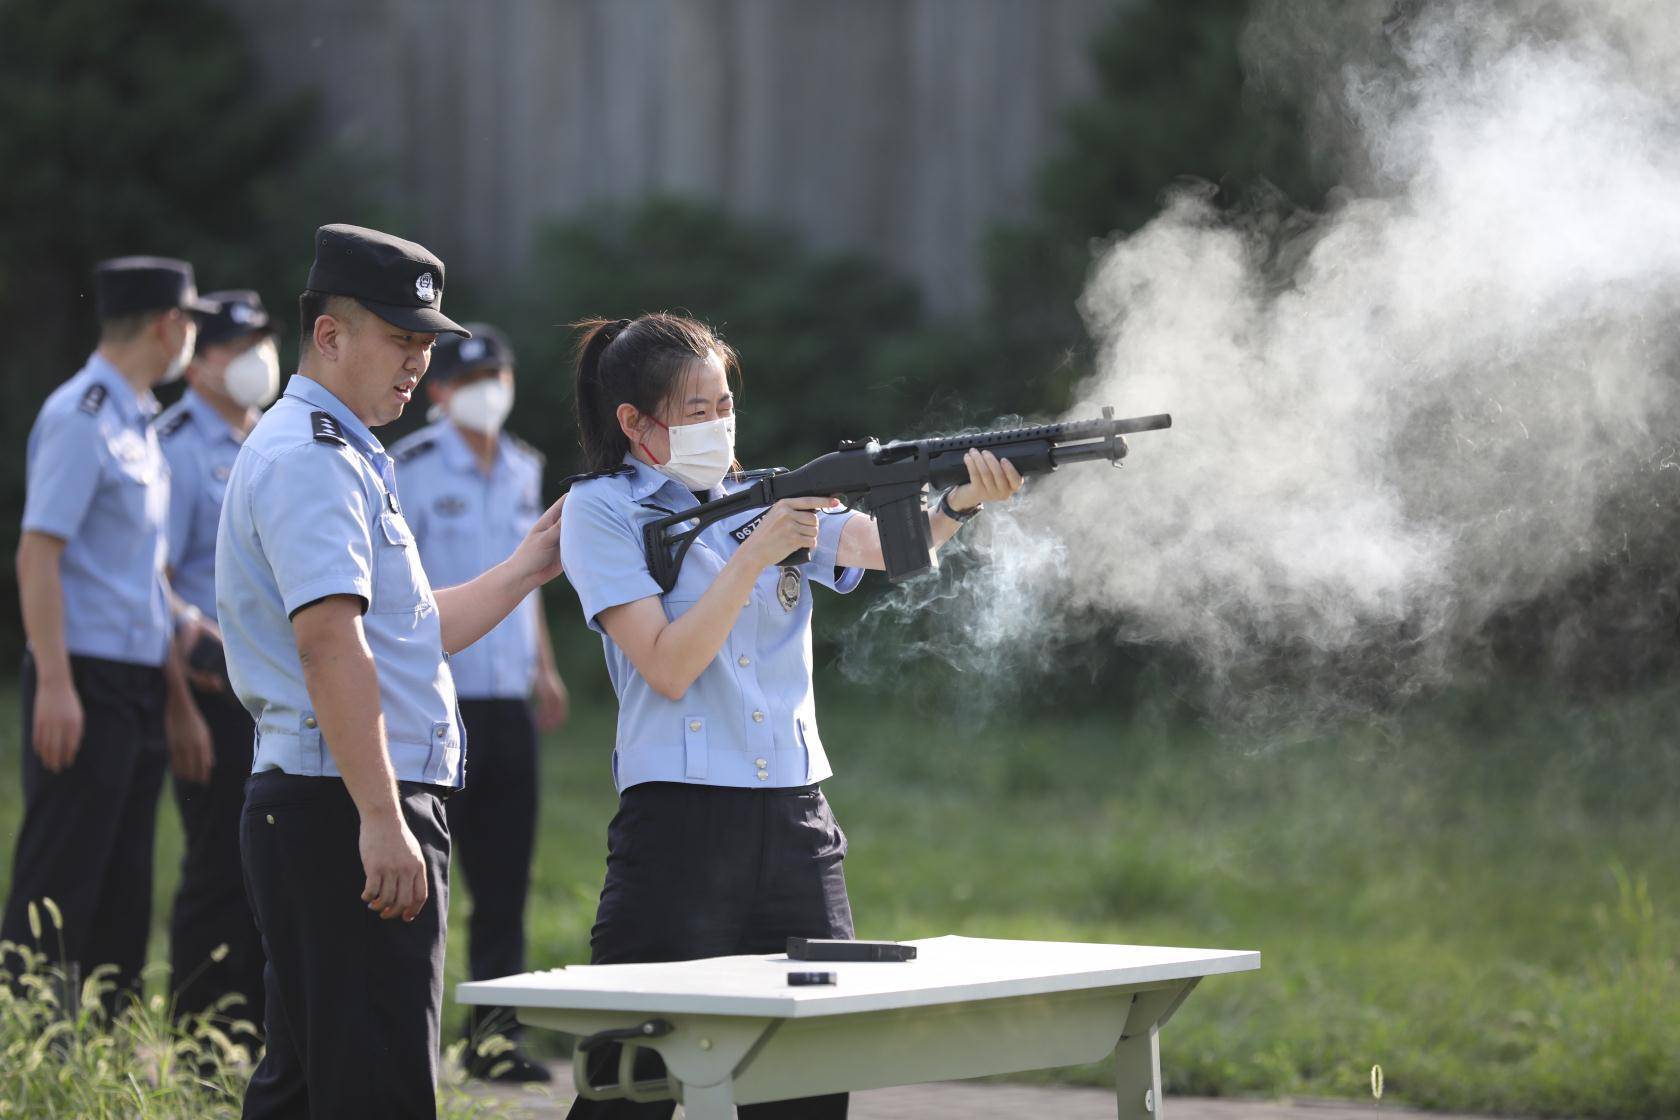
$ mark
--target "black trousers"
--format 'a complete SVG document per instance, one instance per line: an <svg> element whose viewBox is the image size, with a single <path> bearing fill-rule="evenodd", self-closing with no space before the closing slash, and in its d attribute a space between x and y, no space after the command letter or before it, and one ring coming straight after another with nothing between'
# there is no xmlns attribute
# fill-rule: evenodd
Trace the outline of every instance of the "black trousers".
<svg viewBox="0 0 1680 1120"><path fill-rule="evenodd" d="M606 875L592 936L592 964L644 963L783 951L788 937L851 938L854 929L842 870L847 841L819 788L762 790L647 782L624 791L609 830ZM838 1120L847 1114L847 1094L739 1107L738 1115L755 1120ZM577 1100L569 1117L662 1120L672 1115L675 1104ZM594 1083L616 1081L618 1047L602 1047L590 1063ZM655 1054L636 1068L639 1080L663 1075Z"/></svg>
<svg viewBox="0 0 1680 1120"><path fill-rule="evenodd" d="M177 1017L205 1013L230 993L241 999L216 1015L222 1025L241 1020L260 1028L263 1018L263 957L261 941L246 895L240 857L239 826L254 749L254 721L229 690L210 692L195 690L195 701L209 728L214 748L214 763L208 783L200 784L173 778L173 792L183 826L184 842L180 879L171 914L170 947L173 1000ZM253 1048L259 1037L237 1033L233 1040ZM227 946L221 961L215 959L221 946Z"/></svg>
<svg viewBox="0 0 1680 1120"><path fill-rule="evenodd" d="M247 1089L243 1115L248 1118L434 1118L448 894L449 836L442 801L433 787L401 783L402 812L428 864L430 899L412 923L378 917L360 898L365 882L359 850L360 816L342 780L263 771L251 776L239 829L245 880L266 953L265 1054Z"/></svg>
<svg viewBox="0 0 1680 1120"><path fill-rule="evenodd" d="M52 960L77 968L84 979L97 965L114 964L116 988L106 999L107 1009L115 1011L127 993L138 995L150 927L155 823L166 758L163 730L164 678L159 668L78 656L70 657L72 678L85 715L80 748L71 766L58 774L47 772L34 750L32 726L38 683L35 661L26 653L21 672L23 820L16 842L10 892L0 924L0 940L35 944L28 918L28 904L36 903L44 931L39 946ZM62 949L40 900L51 897L63 915Z"/></svg>
<svg viewBox="0 0 1680 1120"><path fill-rule="evenodd" d="M468 786L449 799L446 806L450 832L473 904L469 921L468 967L472 980L511 976L525 971L525 919L538 811L537 734L529 703L522 699L462 699L459 704L470 748ZM469 1013L468 1037L496 1034L519 1038L518 1022L510 1009L474 1007Z"/></svg>

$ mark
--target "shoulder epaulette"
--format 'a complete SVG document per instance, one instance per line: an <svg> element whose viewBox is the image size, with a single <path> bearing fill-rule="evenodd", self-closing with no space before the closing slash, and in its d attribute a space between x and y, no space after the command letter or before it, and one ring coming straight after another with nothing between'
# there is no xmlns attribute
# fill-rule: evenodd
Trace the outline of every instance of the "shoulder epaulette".
<svg viewBox="0 0 1680 1120"><path fill-rule="evenodd" d="M108 390L106 386L96 383L88 387L84 393L79 404L80 411L90 414L96 414L101 408L107 398Z"/></svg>
<svg viewBox="0 0 1680 1120"><path fill-rule="evenodd" d="M332 443L347 446L347 441L343 435L338 422L329 412L318 410L311 413L312 430L314 439L319 442Z"/></svg>
<svg viewBox="0 0 1680 1120"><path fill-rule="evenodd" d="M511 445L536 460L539 465L546 464L546 456L533 445L517 436L503 432Z"/></svg>
<svg viewBox="0 0 1680 1120"><path fill-rule="evenodd" d="M192 420L192 413L184 408L169 414L160 415L157 431L158 436L163 439L168 439L177 433L188 423Z"/></svg>
<svg viewBox="0 0 1680 1120"><path fill-rule="evenodd" d="M425 437L404 441L392 449L392 458L398 462L407 462L432 450L438 445L435 437Z"/></svg>
<svg viewBox="0 0 1680 1120"><path fill-rule="evenodd" d="M558 490L559 494L565 494L576 484L601 478L616 477L633 474L633 468L626 464L612 469L578 474L566 477L560 481Z"/></svg>

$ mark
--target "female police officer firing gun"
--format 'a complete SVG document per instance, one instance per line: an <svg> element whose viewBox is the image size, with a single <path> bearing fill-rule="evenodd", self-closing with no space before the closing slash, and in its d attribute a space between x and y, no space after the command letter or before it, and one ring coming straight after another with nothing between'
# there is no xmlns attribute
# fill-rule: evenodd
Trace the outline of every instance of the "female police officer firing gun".
<svg viewBox="0 0 1680 1120"><path fill-rule="evenodd" d="M579 352L576 393L581 442L594 477L573 485L561 537L562 556L590 627L600 632L620 711L612 767L621 802L609 829L606 877L591 938L593 963L651 962L779 951L788 937L849 938L854 931L842 868L847 843L818 785L832 774L815 725L810 626L813 582L848 593L867 569L885 567L874 520L819 496L788 499L707 525L695 539L671 588L663 592L644 551L644 525L744 486L734 467L735 353L702 324L666 313L589 324ZM968 481L949 489L927 525L934 546L948 540L983 502L1005 500L1022 485L1014 466L978 449L967 456ZM846 1096L746 1107L743 1116L843 1117ZM669 1116L674 1105L579 1100L571 1116ZM603 1047L595 1064L603 1071L617 1060ZM810 551L805 563L783 563L800 549Z"/></svg>

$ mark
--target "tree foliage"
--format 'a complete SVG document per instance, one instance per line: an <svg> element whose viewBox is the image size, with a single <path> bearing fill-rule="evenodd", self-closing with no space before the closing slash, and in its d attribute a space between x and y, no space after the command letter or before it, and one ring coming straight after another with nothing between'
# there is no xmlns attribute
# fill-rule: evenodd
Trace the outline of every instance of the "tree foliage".
<svg viewBox="0 0 1680 1120"><path fill-rule="evenodd" d="M741 355L739 446L748 465L792 465L830 449L843 437L908 435L941 390L961 375L925 323L914 284L863 256L818 252L779 227L733 217L713 204L659 196L636 204L603 207L548 225L538 236L530 274L522 284L520 411L513 424L563 466L578 461L572 398L572 322L587 316L632 317L653 309L688 313L712 325ZM929 376L910 375L924 365Z"/></svg>
<svg viewBox="0 0 1680 1120"><path fill-rule="evenodd" d="M1087 365L1086 337L1076 306L1098 248L1112 237L1137 230L1160 209L1164 190L1187 179L1204 181L1215 199L1226 206L1253 201L1257 194L1315 206L1330 184L1329 174L1311 158L1299 111L1284 91L1258 88L1245 75L1239 48L1253 0L1140 0L1122 7L1091 48L1097 89L1066 113L1062 143L1039 173L1037 210L1026 219L994 228L985 247L988 295L984 324L995 360L989 404L1003 407L1003 394L1026 370L1043 408L1059 408Z"/></svg>

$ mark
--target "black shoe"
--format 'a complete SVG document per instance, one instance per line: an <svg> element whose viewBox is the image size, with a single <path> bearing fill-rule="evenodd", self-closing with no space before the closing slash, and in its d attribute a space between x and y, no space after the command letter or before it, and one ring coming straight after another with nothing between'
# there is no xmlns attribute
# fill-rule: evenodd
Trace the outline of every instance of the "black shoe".
<svg viewBox="0 0 1680 1120"><path fill-rule="evenodd" d="M547 1066L525 1055L521 1050L515 1048L486 1055L471 1052L465 1064L467 1076L500 1083L544 1083L552 1081L553 1075Z"/></svg>

